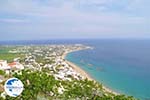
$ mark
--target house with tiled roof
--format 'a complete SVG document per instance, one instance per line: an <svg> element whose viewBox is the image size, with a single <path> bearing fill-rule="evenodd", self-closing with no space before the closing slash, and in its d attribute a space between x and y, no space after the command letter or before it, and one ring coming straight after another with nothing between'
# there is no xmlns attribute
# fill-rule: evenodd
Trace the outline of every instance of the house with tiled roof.
<svg viewBox="0 0 150 100"><path fill-rule="evenodd" d="M11 62L13 63L9 63L8 66L10 66L11 69L15 69L22 70L24 69L24 66L18 62Z"/></svg>

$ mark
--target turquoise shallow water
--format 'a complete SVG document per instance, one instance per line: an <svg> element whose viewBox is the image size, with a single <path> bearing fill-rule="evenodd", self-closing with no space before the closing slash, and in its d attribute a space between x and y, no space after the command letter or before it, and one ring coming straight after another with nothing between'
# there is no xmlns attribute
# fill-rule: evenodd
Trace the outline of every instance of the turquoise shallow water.
<svg viewBox="0 0 150 100"><path fill-rule="evenodd" d="M89 42L84 43L91 46L95 48L92 50L84 50L71 53L67 55L66 59L78 65L93 77L93 78L102 83L106 86L115 91L121 93L134 96L141 99L141 100L145 100L150 99L150 47L149 45L150 41L146 40L136 40L132 41L122 40L108 40L110 41L102 40L98 40Z"/></svg>
<svg viewBox="0 0 150 100"><path fill-rule="evenodd" d="M51 40L23 41L0 41L0 45L28 45L35 44L33 45L54 44L72 44L79 43L87 45L94 47L94 49L92 50L85 50L72 53L68 54L67 58L68 60L73 62L78 65L87 72L95 79L100 82L101 82L106 86L114 90L114 91L134 96L141 99L142 100L150 100L150 40L135 40L123 39L125 40L117 39L96 39L98 40L92 39L94 40L88 39L84 40L80 39L76 40L68 39L70 40L57 40L53 39L55 40Z"/></svg>

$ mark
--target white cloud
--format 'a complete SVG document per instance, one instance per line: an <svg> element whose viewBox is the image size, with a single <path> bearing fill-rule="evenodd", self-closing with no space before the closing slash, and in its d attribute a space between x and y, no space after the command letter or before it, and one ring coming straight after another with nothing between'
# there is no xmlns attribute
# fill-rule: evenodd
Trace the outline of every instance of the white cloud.
<svg viewBox="0 0 150 100"><path fill-rule="evenodd" d="M40 4L40 2L36 2L36 0L33 3L33 0L9 0L2 6L0 6L0 12L10 13L10 15L17 16L25 16L24 19L20 19L19 17L13 18L1 18L0 22L15 23L27 23L27 27L26 25L22 26L16 25L18 26L14 26L8 25L8 28L10 28L10 30L17 29L14 27L19 27L17 30L18 33L22 33L21 32L34 34L38 33L41 34L41 33L47 36L50 32L50 34L57 34L53 36L58 36L58 33L62 33L64 34L68 33L72 34L70 36L74 33L76 33L76 36L85 36L85 34L87 34L92 37L94 33L95 36L108 36L106 35L115 36L125 36L126 34L130 35L130 33L132 33L131 35L135 35L138 33L142 33L142 32L146 33L150 32L147 28L142 28L144 27L148 25L149 25L147 20L148 20L144 15L142 16L136 16L132 13L124 13L118 9L118 11L109 11L109 10L106 12L102 10L106 10L108 6L118 5L121 6L123 5L125 9L130 10L137 7L138 3L136 1L138 0L134 0L131 2L130 0L126 0L125 5L123 1L117 0L75 0L77 1L69 0L61 0L59 3L59 0L55 1L56 2L47 1L46 3ZM84 9L85 5L90 5L92 4L94 6L87 6L89 7L93 7L99 5L100 5L100 10L96 11L88 11L87 7L86 9L85 7ZM82 9L80 9L80 6L84 6L83 7ZM138 11L134 11L134 13L138 13ZM83 9L87 11L81 10ZM126 5L129 4L131 5ZM98 9L93 9L96 10Z"/></svg>

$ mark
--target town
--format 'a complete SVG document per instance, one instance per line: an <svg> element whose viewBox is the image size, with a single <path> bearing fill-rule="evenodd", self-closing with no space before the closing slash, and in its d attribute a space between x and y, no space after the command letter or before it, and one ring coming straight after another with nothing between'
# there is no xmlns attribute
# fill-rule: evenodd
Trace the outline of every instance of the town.
<svg viewBox="0 0 150 100"><path fill-rule="evenodd" d="M73 52L75 52L81 50L87 50L93 49L92 47L80 44L71 44L69 45L21 45L11 46L13 45L5 46L0 46L0 100L55 100L102 100L100 99L107 100L136 100L131 96L127 96L118 94L105 87L101 84L93 79L83 70L79 67L66 59L67 54ZM24 88L24 89L21 95L17 96L16 98L8 96L8 95L4 89L4 85L7 80L13 77L15 77L19 79L23 82ZM120 98L122 99L117 99Z"/></svg>
<svg viewBox="0 0 150 100"><path fill-rule="evenodd" d="M73 45L41 45L35 46L37 45L23 46L17 46L14 48L8 51L8 53L13 54L22 54L25 56L19 57L19 56L13 59L12 60L12 61L7 62L7 60L3 59L0 60L0 70L4 72L5 73L4 75L0 75L0 82L7 81L5 80L9 77L4 77L7 76L11 77L14 73L21 74L21 70L41 71L43 71L43 70L47 72L47 74L54 76L56 80L65 80L70 81L73 79L80 80L85 79L85 77L81 75L68 64L65 59L66 54L75 51L87 49L91 49L91 47L82 45L80 44L75 44ZM0 91L4 93L1 94L1 96L5 98L6 94L3 89L2 83L0 89ZM60 93L62 93L62 90L59 90Z"/></svg>

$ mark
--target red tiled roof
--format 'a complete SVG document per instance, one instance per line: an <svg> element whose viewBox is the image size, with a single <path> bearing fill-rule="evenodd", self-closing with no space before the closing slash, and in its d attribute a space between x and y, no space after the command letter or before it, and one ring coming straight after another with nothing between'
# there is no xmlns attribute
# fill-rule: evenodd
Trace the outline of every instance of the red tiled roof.
<svg viewBox="0 0 150 100"><path fill-rule="evenodd" d="M7 65L11 67L18 64L15 62L11 62L13 63L10 63Z"/></svg>

